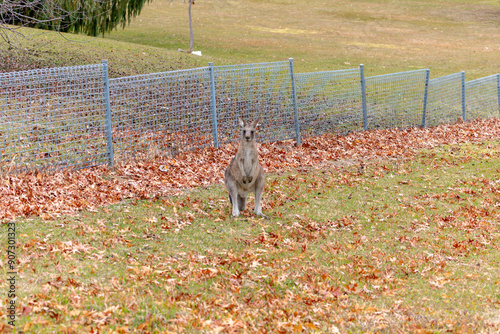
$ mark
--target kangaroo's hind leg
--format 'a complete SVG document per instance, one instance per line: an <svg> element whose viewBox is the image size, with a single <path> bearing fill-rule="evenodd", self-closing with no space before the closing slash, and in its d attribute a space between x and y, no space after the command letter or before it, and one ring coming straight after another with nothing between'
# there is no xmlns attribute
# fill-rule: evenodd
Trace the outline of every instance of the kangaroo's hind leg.
<svg viewBox="0 0 500 334"><path fill-rule="evenodd" d="M229 194L231 205L232 203L232 216L234 217L238 217L240 212L239 208L238 207L238 198L237 191L232 192L234 191L229 190L230 192L230 196ZM235 200L232 199L234 198Z"/></svg>
<svg viewBox="0 0 500 334"><path fill-rule="evenodd" d="M238 195L238 206L240 211L244 211L246 208L247 197L245 194L244 196Z"/></svg>
<svg viewBox="0 0 500 334"><path fill-rule="evenodd" d="M232 205L232 216L234 217L238 217L239 215L238 200L238 194L236 181L230 177L226 177L228 176L226 174L225 183L226 187L229 193L229 198Z"/></svg>
<svg viewBox="0 0 500 334"><path fill-rule="evenodd" d="M265 179L264 173L260 173L257 178L256 180L255 187L255 211L254 209L255 214L264 218L269 219L269 217L268 217L262 213L261 206L261 200L264 187Z"/></svg>

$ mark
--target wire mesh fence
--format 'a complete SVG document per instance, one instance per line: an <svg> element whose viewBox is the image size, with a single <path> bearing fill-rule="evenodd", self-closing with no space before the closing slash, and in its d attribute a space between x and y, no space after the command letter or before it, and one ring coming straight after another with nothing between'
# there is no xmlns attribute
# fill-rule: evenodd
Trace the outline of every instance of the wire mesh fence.
<svg viewBox="0 0 500 334"><path fill-rule="evenodd" d="M500 75L497 74L467 82L465 85L466 107L466 119L469 120L485 118L498 117L500 112Z"/></svg>
<svg viewBox="0 0 500 334"><path fill-rule="evenodd" d="M429 126L455 122L458 118L469 119L498 117L500 113L500 74L466 82L464 72L429 80L429 70L419 70L364 78L364 68L338 71L294 74L293 60L280 62L208 67L111 79L107 79L107 64L71 67L0 74L0 120L1 150L0 172L36 169L49 171L60 168L84 168L136 157L173 156L180 152L223 143L236 142L239 138L238 117L250 120L260 117L262 126L258 140L262 142L296 139L299 145L301 136L311 136L329 133L339 134L381 128Z"/></svg>
<svg viewBox="0 0 500 334"><path fill-rule="evenodd" d="M238 116L248 120L261 118L261 126L259 131L258 140L262 142L267 142L291 139L296 137L293 115L293 102L292 98L290 65L289 61L242 65L217 66L214 71L218 132L219 142L224 143L238 141L240 136L238 121Z"/></svg>
<svg viewBox="0 0 500 334"><path fill-rule="evenodd" d="M465 109L465 102L464 89L463 89L465 73L461 72L429 80L429 85L427 105L426 122L426 126L436 126L441 124L452 123L463 120Z"/></svg>
<svg viewBox="0 0 500 334"><path fill-rule="evenodd" d="M411 71L370 77L366 79L367 120L367 130L382 128L404 128L420 126L422 122L422 117L424 104L426 81L428 77L428 70Z"/></svg>
<svg viewBox="0 0 500 334"><path fill-rule="evenodd" d="M110 96L113 131L112 131L114 151L117 158L128 156L144 156L173 155L186 150L211 145L213 140L212 135L209 77L208 67L202 68L110 79Z"/></svg>
<svg viewBox="0 0 500 334"><path fill-rule="evenodd" d="M341 134L363 130L362 100L360 81L361 77L360 69L350 69L352 70L333 71L295 74L296 91L298 110L300 129L302 136L310 136L328 133Z"/></svg>
<svg viewBox="0 0 500 334"><path fill-rule="evenodd" d="M28 169L53 170L59 168L71 167L76 169L94 166L108 162L108 156L105 137L106 132L104 104L103 65L83 66L37 70L0 74L0 131L1 137L0 148L1 154L0 171L20 171Z"/></svg>

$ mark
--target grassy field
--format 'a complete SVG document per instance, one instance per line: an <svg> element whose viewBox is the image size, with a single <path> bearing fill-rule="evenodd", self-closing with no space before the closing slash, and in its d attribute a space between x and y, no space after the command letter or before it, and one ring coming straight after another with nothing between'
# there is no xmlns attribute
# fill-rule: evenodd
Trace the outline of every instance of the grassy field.
<svg viewBox="0 0 500 334"><path fill-rule="evenodd" d="M372 160L359 163L340 162L321 169L301 169L268 177L263 210L272 220L257 219L247 212L239 219L231 219L226 191L219 185L187 192L183 196L145 201L130 201L74 216L44 221L38 218L17 221L19 257L19 331L42 333L125 332L158 333L246 332L367 333L497 333L500 328L500 266L499 185L500 143L496 141L443 147L422 151L412 160ZM0 243L7 244L3 233ZM6 267L2 262L2 278Z"/></svg>
<svg viewBox="0 0 500 334"><path fill-rule="evenodd" d="M177 52L178 48L187 49L189 45L189 32L187 18L188 5L179 0L157 0L145 6L141 14L125 30L119 29L106 36L93 39L81 36L65 35L66 40L57 34L35 31L30 33L37 42L52 40L52 43L32 54L23 64L32 66L94 63L108 57L113 76L155 72L173 69L205 66L210 60L220 65L284 60L294 57L297 72L345 69L365 64L367 76L425 68L431 69L431 78L465 70L468 80L497 73L499 69L500 33L499 29L500 5L496 0L477 1L445 0L424 1L340 0L333 5L327 1L291 0L252 1L200 0L193 6L195 50L201 50L204 56L200 57ZM0 68L7 68L8 58Z"/></svg>
<svg viewBox="0 0 500 334"><path fill-rule="evenodd" d="M280 60L291 57L295 59L298 72L351 68L364 62L368 75L381 74L429 67L435 77L465 70L469 79L498 72L498 53L500 49L500 33L499 27L500 7L498 1L476 1L444 0L430 1L342 0L331 3L326 1L292 0L251 1L201 0L193 8L195 39L195 49L232 63ZM187 5L180 1L158 0L144 8L143 12L127 29L114 32L106 38L172 49L187 48L189 44L189 34L187 22Z"/></svg>
<svg viewBox="0 0 500 334"><path fill-rule="evenodd" d="M15 220L17 232L18 307L16 332L32 333L124 333L313 332L328 333L498 333L500 329L500 210L499 183L500 141L448 146L422 151L413 159L341 161L319 168L305 168L268 176L263 210L272 220L257 219L248 212L238 219L231 219L227 194L222 185L186 191L182 196L130 201L55 219L28 218ZM180 1L158 0L146 6L140 16L126 29L96 38L24 29L30 40L20 40L18 47L39 46L27 53L0 45L0 71L95 63L109 58L111 77L205 66L210 61L218 65L294 59L297 72L353 68L364 62L367 76L429 67L432 78L464 70L469 80L499 72L499 1L337 1L275 0L265 1L199 0L194 7L195 49L203 51L203 57L177 52L188 47L187 4ZM1 257L0 290L7 291L7 259ZM7 298L0 299L0 319L6 319ZM0 243L7 246L7 233L0 233ZM27 194L19 194L19 201L25 204ZM2 320L0 331L10 331Z"/></svg>
<svg viewBox="0 0 500 334"><path fill-rule="evenodd" d="M109 60L109 77L119 77L133 75L207 66L207 61L213 61L210 57L200 58L170 50L130 43L77 35L63 34L26 28L20 31L28 38L19 39L15 44L16 48L10 50L5 43L0 44L0 55L4 61L0 65L0 72L4 72L51 67L68 66L74 66L100 63L104 59Z"/></svg>

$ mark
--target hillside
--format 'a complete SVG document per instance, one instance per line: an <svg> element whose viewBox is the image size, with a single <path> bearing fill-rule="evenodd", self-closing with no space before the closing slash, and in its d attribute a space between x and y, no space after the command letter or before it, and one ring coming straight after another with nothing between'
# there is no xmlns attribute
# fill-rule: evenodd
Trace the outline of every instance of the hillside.
<svg viewBox="0 0 500 334"><path fill-rule="evenodd" d="M187 4L180 1L158 0L145 6L141 14L125 29L119 29L103 37L94 38L27 29L23 31L37 44L36 51L24 52L8 49L5 43L0 44L0 55L4 60L0 66L0 72L51 66L77 65L99 62L103 59L110 59L111 76L129 75L203 66L212 60L216 65L274 61L295 58L296 72L342 69L356 67L361 63L366 64L367 76L429 67L432 78L464 70L469 80L499 72L498 52L500 48L500 4L496 1L400 1L396 2L378 1L336 1L335 6L323 1L289 0L256 0L240 2L223 0L199 1L193 8L195 49L203 52L202 57L177 52L178 48L187 49L189 44L189 33L187 21ZM33 43L23 39L16 45L21 48L33 47Z"/></svg>

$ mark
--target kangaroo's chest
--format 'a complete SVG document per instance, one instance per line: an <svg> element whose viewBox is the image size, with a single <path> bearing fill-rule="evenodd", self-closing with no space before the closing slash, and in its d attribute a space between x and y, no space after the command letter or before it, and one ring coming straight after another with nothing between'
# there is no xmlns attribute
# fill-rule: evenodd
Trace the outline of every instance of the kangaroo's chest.
<svg viewBox="0 0 500 334"><path fill-rule="evenodd" d="M252 151L248 150L250 151L244 152L241 156L241 161L243 169L244 174L248 176L251 174L253 167L257 162L257 158L256 154Z"/></svg>

